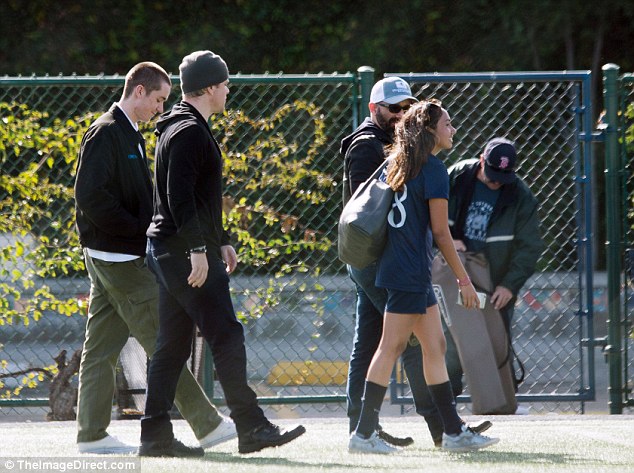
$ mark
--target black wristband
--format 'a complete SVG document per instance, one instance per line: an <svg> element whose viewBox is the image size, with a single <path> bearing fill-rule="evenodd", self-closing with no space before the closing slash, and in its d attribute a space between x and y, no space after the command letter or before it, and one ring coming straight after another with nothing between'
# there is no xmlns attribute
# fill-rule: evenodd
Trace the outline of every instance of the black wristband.
<svg viewBox="0 0 634 473"><path fill-rule="evenodd" d="M207 251L206 246L204 245L199 247L193 248L189 250L190 254L193 253L206 253Z"/></svg>

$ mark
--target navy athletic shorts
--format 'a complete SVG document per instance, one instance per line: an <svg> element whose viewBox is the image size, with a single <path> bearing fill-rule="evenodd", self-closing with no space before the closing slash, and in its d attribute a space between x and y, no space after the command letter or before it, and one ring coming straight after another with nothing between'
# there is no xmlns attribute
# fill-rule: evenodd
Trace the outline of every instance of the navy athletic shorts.
<svg viewBox="0 0 634 473"><path fill-rule="evenodd" d="M425 291L421 292L410 292L391 289L387 289L388 297L386 305L386 312L406 314L423 314L427 312L427 308L437 304L437 300L431 282L427 287Z"/></svg>

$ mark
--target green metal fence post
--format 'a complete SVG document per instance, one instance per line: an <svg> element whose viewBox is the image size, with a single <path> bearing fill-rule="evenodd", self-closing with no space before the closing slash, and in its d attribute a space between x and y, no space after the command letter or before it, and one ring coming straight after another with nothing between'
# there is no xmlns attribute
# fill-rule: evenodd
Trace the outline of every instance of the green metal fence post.
<svg viewBox="0 0 634 473"><path fill-rule="evenodd" d="M375 70L369 66L362 66L357 69L360 83L360 92L359 115L362 120L369 116L368 104L370 99L371 90L374 84L374 74Z"/></svg>
<svg viewBox="0 0 634 473"><path fill-rule="evenodd" d="M607 64L602 67L603 73L605 117L607 126L605 133L605 149L606 215L606 244L608 315L608 345L605 349L609 365L609 384L608 388L609 398L608 402L610 414L621 414L622 410L621 311L620 291L621 285L622 261L621 241L622 237L621 220L621 194L619 174L620 172L618 142L618 77L620 68L614 64Z"/></svg>

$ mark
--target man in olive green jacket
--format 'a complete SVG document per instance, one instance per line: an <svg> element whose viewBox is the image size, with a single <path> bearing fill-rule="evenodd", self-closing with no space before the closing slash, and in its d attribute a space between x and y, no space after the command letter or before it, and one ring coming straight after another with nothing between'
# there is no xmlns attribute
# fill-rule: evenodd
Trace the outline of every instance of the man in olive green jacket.
<svg viewBox="0 0 634 473"><path fill-rule="evenodd" d="M503 138L495 138L488 142L480 158L460 161L449 168L450 186L449 211L449 224L457 251L483 252L489 264L491 280L494 288L490 301L501 313L509 332L515 301L521 288L533 273L543 248L539 230L538 203L526 183L515 174L517 156L513 143Z"/></svg>

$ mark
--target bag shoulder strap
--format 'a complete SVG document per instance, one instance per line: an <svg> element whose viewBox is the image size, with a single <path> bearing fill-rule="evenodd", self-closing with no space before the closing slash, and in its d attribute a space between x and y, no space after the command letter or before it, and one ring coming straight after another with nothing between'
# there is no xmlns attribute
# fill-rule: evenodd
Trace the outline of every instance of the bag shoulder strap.
<svg viewBox="0 0 634 473"><path fill-rule="evenodd" d="M374 172L368 179L358 186L355 192L350 198L346 204L351 201L355 199L359 195L363 193L365 189L375 181L377 181L381 175L383 171L389 163L389 160L386 159Z"/></svg>
<svg viewBox="0 0 634 473"><path fill-rule="evenodd" d="M378 179L381 175L384 169L386 168L390 161L389 159L385 159L383 162L372 175L369 179L369 180Z"/></svg>
<svg viewBox="0 0 634 473"><path fill-rule="evenodd" d="M348 155L352 149L362 141L370 140L378 142L374 133L367 131L360 133L354 137L343 156L344 160L344 166L342 180L342 197L344 206L350 199L352 195L349 183L348 174ZM378 150L382 152L382 149Z"/></svg>

